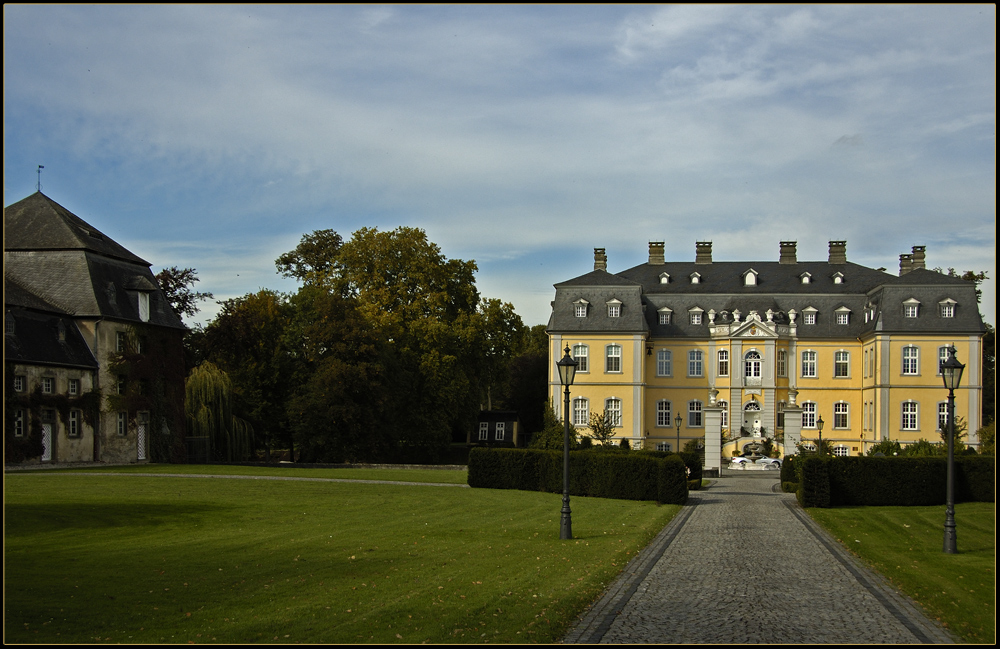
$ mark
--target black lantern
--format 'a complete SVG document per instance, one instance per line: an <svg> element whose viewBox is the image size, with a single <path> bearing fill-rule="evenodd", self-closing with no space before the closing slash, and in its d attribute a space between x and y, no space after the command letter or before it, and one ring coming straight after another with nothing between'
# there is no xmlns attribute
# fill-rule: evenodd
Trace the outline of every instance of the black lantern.
<svg viewBox="0 0 1000 649"><path fill-rule="evenodd" d="M958 554L956 526L954 516L954 476L955 400L954 393L960 384L965 365L959 362L956 357L956 348L952 345L948 350L949 356L947 360L941 364L941 372L944 384L949 393L948 400L947 473L946 500L946 517L944 527L944 535L943 552L951 554Z"/></svg>
<svg viewBox="0 0 1000 649"><path fill-rule="evenodd" d="M823 454L822 445L822 433L825 423L821 415L820 415L816 423L818 431L818 439L817 454Z"/></svg>
<svg viewBox="0 0 1000 649"><path fill-rule="evenodd" d="M683 417L678 413L675 418L674 421L677 433L677 446L674 452L680 453L681 448L680 445L680 432L681 426L683 422Z"/></svg>
<svg viewBox="0 0 1000 649"><path fill-rule="evenodd" d="M573 383L578 364L570 355L570 349L568 345L564 348L564 356L556 363L560 381L564 388L564 456L563 497L561 513L560 534L560 539L572 539L571 512L569 502L569 476L570 396L569 388Z"/></svg>

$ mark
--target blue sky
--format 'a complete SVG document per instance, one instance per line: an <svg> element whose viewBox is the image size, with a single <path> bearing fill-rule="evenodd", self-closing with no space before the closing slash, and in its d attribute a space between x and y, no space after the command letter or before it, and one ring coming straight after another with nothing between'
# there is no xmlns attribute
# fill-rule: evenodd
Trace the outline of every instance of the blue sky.
<svg viewBox="0 0 1000 649"><path fill-rule="evenodd" d="M34 192L37 166L43 164L42 191L159 268L196 267L202 280L197 288L224 299L266 288L293 291L296 285L275 275L274 260L314 229L333 228L346 237L360 227L422 227L448 258L476 259L480 293L511 302L528 325L546 323L555 283L592 270L593 247L606 247L612 272L646 261L649 240L665 240L667 260L693 260L696 240L712 240L715 260L778 260L778 241L797 240L799 259L826 260L828 240L847 240L848 260L897 273L900 254L925 244L928 266L989 271L982 312L996 324L995 6L991 5L764 6L656 5L506 6L232 5L71 6L4 5L4 206ZM215 315L215 304L205 304L201 321Z"/></svg>

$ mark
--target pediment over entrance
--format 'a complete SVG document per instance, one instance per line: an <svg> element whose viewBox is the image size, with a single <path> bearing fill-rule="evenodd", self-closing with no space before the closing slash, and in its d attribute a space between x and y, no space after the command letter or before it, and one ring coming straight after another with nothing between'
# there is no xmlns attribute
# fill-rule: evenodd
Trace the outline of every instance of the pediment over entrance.
<svg viewBox="0 0 1000 649"><path fill-rule="evenodd" d="M763 323L753 311L746 321L732 328L730 332L730 337L735 338L778 338L774 323Z"/></svg>

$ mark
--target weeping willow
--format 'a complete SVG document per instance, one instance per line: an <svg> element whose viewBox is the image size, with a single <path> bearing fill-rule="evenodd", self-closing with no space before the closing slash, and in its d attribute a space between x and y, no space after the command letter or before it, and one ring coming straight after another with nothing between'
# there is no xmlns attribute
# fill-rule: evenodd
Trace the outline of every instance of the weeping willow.
<svg viewBox="0 0 1000 649"><path fill-rule="evenodd" d="M231 405L232 386L228 375L213 364L206 361L192 371L186 381L185 411L189 436L207 438L209 442L209 458L219 461L240 461L248 459L254 450L254 430L248 422L232 414Z"/></svg>

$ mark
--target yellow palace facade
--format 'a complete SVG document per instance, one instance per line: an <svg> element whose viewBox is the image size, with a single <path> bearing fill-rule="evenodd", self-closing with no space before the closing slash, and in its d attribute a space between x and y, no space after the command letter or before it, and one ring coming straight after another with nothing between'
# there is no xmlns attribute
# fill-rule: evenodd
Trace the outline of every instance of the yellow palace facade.
<svg viewBox="0 0 1000 649"><path fill-rule="evenodd" d="M608 413L616 425L616 437L628 439L632 448L675 450L695 438L706 445L706 466L711 468L753 439L770 438L786 453L794 453L798 442L815 443L822 419L824 438L838 455L859 455L878 440L937 441L947 420L946 395L938 367L953 344L966 368L956 399L956 414L968 422L968 444L977 445L981 406L983 328L973 283L926 269L923 246L901 255L899 276L847 262L845 241L830 241L827 261L798 261L795 242L781 242L777 262L717 262L712 259L711 242L697 242L694 261L666 262L663 242L650 242L648 262L618 273L608 273L605 249L595 249L594 271L557 285L549 323L550 395L558 416L585 430L591 413ZM555 364L567 346L579 365L571 394L570 413L562 413L562 392Z"/></svg>

